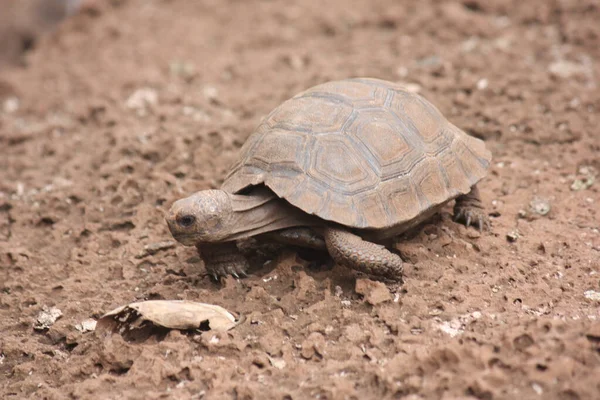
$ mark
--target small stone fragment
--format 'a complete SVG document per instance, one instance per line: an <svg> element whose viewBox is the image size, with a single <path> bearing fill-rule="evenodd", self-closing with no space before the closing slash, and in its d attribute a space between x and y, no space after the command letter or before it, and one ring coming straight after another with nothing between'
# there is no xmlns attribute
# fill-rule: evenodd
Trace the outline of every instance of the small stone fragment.
<svg viewBox="0 0 600 400"><path fill-rule="evenodd" d="M15 112L19 109L20 105L19 99L16 97L9 97L4 101L3 106L3 111L8 114L14 113Z"/></svg>
<svg viewBox="0 0 600 400"><path fill-rule="evenodd" d="M205 111L195 107L189 106L183 106L182 111L183 115L190 117L195 121L198 122L207 122L211 121L211 116Z"/></svg>
<svg viewBox="0 0 600 400"><path fill-rule="evenodd" d="M148 109L154 106L158 103L158 95L157 91L151 88L142 88L137 90L128 98L125 105L129 108L137 111L138 115L143 116L147 114Z"/></svg>
<svg viewBox="0 0 600 400"><path fill-rule="evenodd" d="M520 237L520 235L518 231L516 230L514 230L507 233L506 237L508 241L513 243L517 241Z"/></svg>
<svg viewBox="0 0 600 400"><path fill-rule="evenodd" d="M478 90L484 90L488 87L489 83L488 79L484 78L483 78L479 80L476 85Z"/></svg>
<svg viewBox="0 0 600 400"><path fill-rule="evenodd" d="M451 337L455 337L464 333L464 330L461 322L456 319L449 321L444 321L436 327L439 329L439 330L447 334Z"/></svg>
<svg viewBox="0 0 600 400"><path fill-rule="evenodd" d="M90 318L85 320L80 323L75 325L75 329L81 332L82 333L91 332L95 330L97 322L96 320Z"/></svg>
<svg viewBox="0 0 600 400"><path fill-rule="evenodd" d="M588 73L588 69L586 66L579 64L566 60L559 60L549 65L548 70L552 75L561 78L566 79L571 78L575 76L586 76Z"/></svg>
<svg viewBox="0 0 600 400"><path fill-rule="evenodd" d="M335 286L335 296L337 297L341 297L343 294L343 289L339 286Z"/></svg>
<svg viewBox="0 0 600 400"><path fill-rule="evenodd" d="M69 354L63 351L57 349L53 349L55 350L52 350L52 353L57 359L64 360L68 359L69 355Z"/></svg>
<svg viewBox="0 0 600 400"><path fill-rule="evenodd" d="M597 170L592 166L581 166L578 170L578 176L573 182L570 187L572 191L578 191L587 189L591 187L595 181L595 179L598 174Z"/></svg>
<svg viewBox="0 0 600 400"><path fill-rule="evenodd" d="M311 345L307 346L302 345L301 348L301 356L305 359L311 359L315 353L314 349Z"/></svg>
<svg viewBox="0 0 600 400"><path fill-rule="evenodd" d="M278 369L282 369L285 368L286 364L285 360L284 360L280 358L275 358L268 356L267 356L269 361L272 366Z"/></svg>
<svg viewBox="0 0 600 400"><path fill-rule="evenodd" d="M41 312L37 316L33 326L34 329L38 330L42 330L49 329L62 315L62 311L55 307L50 307L44 306Z"/></svg>
<svg viewBox="0 0 600 400"><path fill-rule="evenodd" d="M547 215L550 211L551 209L550 202L547 200L542 198L536 197L530 203L530 210L534 213L543 216Z"/></svg>
<svg viewBox="0 0 600 400"><path fill-rule="evenodd" d="M372 305L376 305L387 301L391 301L392 297L387 286L383 282L373 281L369 279L357 279L355 289L357 293L363 296L366 302Z"/></svg>
<svg viewBox="0 0 600 400"><path fill-rule="evenodd" d="M600 302L600 292L593 290L589 290L584 292L584 297L587 299L595 301Z"/></svg>
<svg viewBox="0 0 600 400"><path fill-rule="evenodd" d="M587 189L592 186L595 180L594 176L590 176L588 177L582 178L574 180L574 181L570 187L572 191L579 191Z"/></svg>
<svg viewBox="0 0 600 400"><path fill-rule="evenodd" d="M218 99L219 93L217 88L212 86L205 86L203 89L203 94L208 101L215 103Z"/></svg>
<svg viewBox="0 0 600 400"><path fill-rule="evenodd" d="M468 230L467 233L467 237L471 238L472 239L480 238L481 236L481 232L478 230Z"/></svg>

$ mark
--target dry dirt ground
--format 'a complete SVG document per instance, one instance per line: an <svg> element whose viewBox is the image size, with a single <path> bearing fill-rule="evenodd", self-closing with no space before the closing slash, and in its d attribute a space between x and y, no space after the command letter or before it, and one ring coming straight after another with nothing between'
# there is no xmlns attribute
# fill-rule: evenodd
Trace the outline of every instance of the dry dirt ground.
<svg viewBox="0 0 600 400"><path fill-rule="evenodd" d="M18 66L0 71L0 398L5 399L170 399L600 399L600 176L600 76L600 4L597 0L401 1L347 1L100 0L39 39ZM174 200L197 190L218 187L241 145L266 113L294 93L325 80L367 75L409 84L433 102L453 123L485 141L494 154L493 168L480 186L493 225L491 232L481 234L451 221L451 208L397 243L407 263L405 284L395 294L382 284L338 266L321 268L310 266L290 250L243 281L229 278L219 285L209 279L193 249L177 245L149 254L143 247L171 240L162 215ZM218 304L247 318L229 333L170 331L137 341L78 330L75 326L119 306L139 299L186 299ZM36 315L49 306L62 310L62 317L47 330L33 330Z"/></svg>

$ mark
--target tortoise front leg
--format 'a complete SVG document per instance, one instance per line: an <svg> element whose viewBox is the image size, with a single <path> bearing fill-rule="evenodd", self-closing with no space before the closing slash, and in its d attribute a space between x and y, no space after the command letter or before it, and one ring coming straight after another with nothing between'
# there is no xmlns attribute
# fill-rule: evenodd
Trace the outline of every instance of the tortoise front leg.
<svg viewBox="0 0 600 400"><path fill-rule="evenodd" d="M207 272L217 280L222 276L232 275L237 278L241 276L246 276L246 271L249 265L246 259L239 250L234 242L224 242L226 243L200 244L197 245L198 252L204 261Z"/></svg>
<svg viewBox="0 0 600 400"><path fill-rule="evenodd" d="M381 276L396 280L401 282L403 271L402 259L398 255L391 252L383 246L363 240L362 238L345 230L334 227L326 227L324 231L324 236L327 248L333 259L338 263L359 271L369 274Z"/></svg>
<svg viewBox="0 0 600 400"><path fill-rule="evenodd" d="M476 222L478 226L479 230L483 230L484 227L489 228L490 224L489 218L485 212L477 186L473 186L471 190L468 194L460 196L456 199L454 210L454 220L463 223L468 227L470 226L472 222Z"/></svg>

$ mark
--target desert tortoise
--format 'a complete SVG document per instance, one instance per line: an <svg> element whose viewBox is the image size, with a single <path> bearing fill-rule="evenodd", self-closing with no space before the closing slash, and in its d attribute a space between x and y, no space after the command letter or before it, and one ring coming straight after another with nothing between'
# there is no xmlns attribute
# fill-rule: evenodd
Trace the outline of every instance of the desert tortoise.
<svg viewBox="0 0 600 400"><path fill-rule="evenodd" d="M203 190L173 204L166 219L174 238L185 245L195 245L203 258L208 271L214 275L245 275L247 262L235 242L252 237L327 250L336 262L366 273L401 280L403 263L400 257L379 244L430 217L449 201L456 199L454 218L468 224L477 222L480 229L488 223L476 185L485 175L490 165L491 155L482 141L468 135L446 120L436 108L422 97L394 83L370 78L358 78L325 83L311 88L286 101L269 114L242 147L239 158L227 176L220 190Z"/></svg>

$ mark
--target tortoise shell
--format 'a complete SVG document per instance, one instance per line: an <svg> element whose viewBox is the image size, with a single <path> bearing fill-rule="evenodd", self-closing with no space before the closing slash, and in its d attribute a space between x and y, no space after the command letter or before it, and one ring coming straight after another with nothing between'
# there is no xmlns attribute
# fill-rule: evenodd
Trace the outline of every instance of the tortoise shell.
<svg viewBox="0 0 600 400"><path fill-rule="evenodd" d="M485 176L492 157L482 141L468 135L445 119L436 107L420 96L394 83L375 79L360 78L329 82L311 88L286 101L269 114L242 147L240 156L223 183L222 189L236 194L250 186L264 184L280 197L309 214L354 228L383 229L406 223L468 191Z"/></svg>

